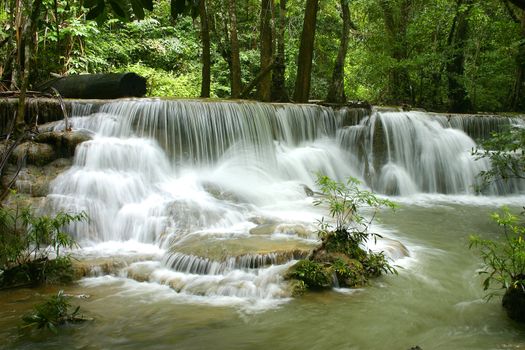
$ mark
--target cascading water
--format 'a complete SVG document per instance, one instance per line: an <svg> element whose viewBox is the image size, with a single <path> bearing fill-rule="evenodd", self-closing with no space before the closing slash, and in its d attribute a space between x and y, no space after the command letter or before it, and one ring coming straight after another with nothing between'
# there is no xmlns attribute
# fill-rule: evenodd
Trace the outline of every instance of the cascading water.
<svg viewBox="0 0 525 350"><path fill-rule="evenodd" d="M361 173L373 189L381 193L405 196L420 193L467 194L475 194L480 186L477 176L480 172L489 168L490 164L486 159L477 159L471 155L477 144L467 133L479 137L487 137L490 133L514 122L519 123L520 119L513 120L509 118L451 115L447 116L420 112L384 112L375 113L361 121L358 125L341 129L338 136L342 145L347 148L356 147L357 153L361 161ZM505 184L500 183L493 184L483 190L485 194L496 195L515 193L524 190L523 183L519 181L511 181Z"/></svg>
<svg viewBox="0 0 525 350"><path fill-rule="evenodd" d="M78 146L73 167L55 180L48 202L52 210L85 211L90 217L89 222L77 224L71 230L85 247L96 246L82 252L126 252L138 255L153 251L156 257L152 261L134 262L117 275L169 285L180 294L194 296L205 302L213 302L219 299L256 305L283 301L288 295L281 276L293 260L303 256L315 245L315 221L323 214L321 209L313 207L310 189L314 189L317 171L341 181L349 176L357 177L380 193L406 195L422 192L471 193L478 172L489 167L486 162L474 160L470 153L475 144L463 131L453 128L447 118L418 112L375 113L367 117L361 111L350 117L348 109L336 112L329 108L311 105L275 105L255 103L143 100L130 100L106 104L89 116L86 108L75 108L81 116L70 119L74 128L92 131L94 138ZM380 243L393 258L404 256L403 247L387 240Z"/></svg>

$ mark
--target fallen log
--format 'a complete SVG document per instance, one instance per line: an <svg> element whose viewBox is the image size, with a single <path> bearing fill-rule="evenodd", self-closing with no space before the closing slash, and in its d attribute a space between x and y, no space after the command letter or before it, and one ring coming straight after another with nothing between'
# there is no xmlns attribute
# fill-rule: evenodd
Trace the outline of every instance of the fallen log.
<svg viewBox="0 0 525 350"><path fill-rule="evenodd" d="M125 97L143 97L146 93L146 79L143 77L134 73L108 73L104 74L93 74L73 75L61 77L45 84L40 88L44 91L56 89L61 96L67 98L94 99L111 99Z"/></svg>

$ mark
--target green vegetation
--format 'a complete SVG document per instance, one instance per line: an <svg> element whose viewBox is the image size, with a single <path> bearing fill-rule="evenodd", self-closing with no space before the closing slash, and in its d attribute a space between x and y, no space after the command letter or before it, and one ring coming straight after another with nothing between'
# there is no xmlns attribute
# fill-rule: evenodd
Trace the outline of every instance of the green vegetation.
<svg viewBox="0 0 525 350"><path fill-rule="evenodd" d="M23 329L28 328L35 327L38 329L46 329L56 334L58 333L57 327L70 322L80 322L88 320L88 319L79 314L80 307L78 306L71 312L72 307L69 301L69 297L64 295L63 291L59 291L58 293L42 303L35 306L33 311L22 318L24 324Z"/></svg>
<svg viewBox="0 0 525 350"><path fill-rule="evenodd" d="M150 95L185 97L244 97L264 100L285 100L291 95L298 102L314 99L325 99L329 101L364 100L378 104L405 104L440 111L477 111L524 110L525 50L525 12L519 2L506 0L449 0L427 1L405 0L307 0L248 0L244 1L224 0L121 0L117 1L34 0L21 2L9 1L0 7L0 74L3 87L8 90L36 89L43 82L50 79L50 73L69 74L132 70L150 77ZM14 25L17 16L26 23ZM21 55L24 49L31 55ZM16 28L25 28L20 34Z"/></svg>
<svg viewBox="0 0 525 350"><path fill-rule="evenodd" d="M498 290L505 290L502 302L510 318L520 322L525 322L525 225L519 217L511 213L509 209L504 207L501 213L493 213L492 218L503 230L503 236L496 239L484 239L474 235L470 237L470 248L478 249L485 266L480 273L488 276L483 281L483 290L488 290L496 286L496 290L489 293L487 297L492 298ZM491 169L480 173L483 182L488 183L496 181L508 181L512 179L525 179L525 131L521 128L515 127L497 133L493 133L490 139L482 143L483 149L477 149L474 153L480 158L488 158L492 165Z"/></svg>
<svg viewBox="0 0 525 350"><path fill-rule="evenodd" d="M486 266L480 273L488 275L483 282L483 287L485 291L495 284L501 289L518 288L525 289L525 227L519 220L519 218L511 213L508 208L503 208L501 213L496 213L492 214L492 218L503 230L502 240L498 241L483 239L478 236L470 236L470 247L479 249L481 257ZM488 297L492 297L495 293L490 293Z"/></svg>
<svg viewBox="0 0 525 350"><path fill-rule="evenodd" d="M6 207L0 207L0 258L0 288L6 288L29 285L37 285L41 283L55 283L71 281L73 276L70 257L63 254L62 248L73 248L76 244L71 236L63 231L64 227L72 223L82 221L87 218L85 213L71 214L60 212L54 216L37 216L29 206L22 206L17 203L14 208Z"/></svg>
<svg viewBox="0 0 525 350"><path fill-rule="evenodd" d="M396 273L395 269L389 262L382 251L378 253L365 250L364 246L368 240L380 238L378 234L370 232L369 228L373 221L378 210L384 207L395 209L395 204L388 200L379 198L369 191L359 189L359 181L350 177L346 183L341 183L323 175L318 175L317 184L322 194L320 198L313 203L317 205L327 205L330 216L334 222L333 226L324 220L320 220L318 234L321 239L321 244L308 259L301 260L288 271L287 279L302 281L307 289L317 290L331 287L336 283L340 286L354 287L366 285L370 278L378 277L384 273ZM365 208L372 212L365 216L362 212Z"/></svg>
<svg viewBox="0 0 525 350"><path fill-rule="evenodd" d="M478 159L485 158L489 159L491 163L491 168L479 174L484 184L486 184L501 180L506 181L514 179L525 179L525 128L515 126L499 132L493 132L490 138L481 143L481 148L477 149L473 152Z"/></svg>

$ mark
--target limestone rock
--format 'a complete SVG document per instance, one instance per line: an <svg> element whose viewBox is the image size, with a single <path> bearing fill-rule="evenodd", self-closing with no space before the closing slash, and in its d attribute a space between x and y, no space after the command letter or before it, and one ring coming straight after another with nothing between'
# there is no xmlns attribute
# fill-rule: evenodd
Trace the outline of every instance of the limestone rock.
<svg viewBox="0 0 525 350"><path fill-rule="evenodd" d="M56 159L57 155L54 149L51 145L29 141L21 144L15 148L12 155L12 159L17 162L25 158L26 160L26 164L30 164L42 166L47 164Z"/></svg>
<svg viewBox="0 0 525 350"><path fill-rule="evenodd" d="M90 140L92 137L90 133L86 131L81 130L77 131L52 131L46 132L39 134L35 137L35 141L40 143L47 144L53 146L57 154L63 157L70 157L74 156L75 150L78 145L83 142Z"/></svg>

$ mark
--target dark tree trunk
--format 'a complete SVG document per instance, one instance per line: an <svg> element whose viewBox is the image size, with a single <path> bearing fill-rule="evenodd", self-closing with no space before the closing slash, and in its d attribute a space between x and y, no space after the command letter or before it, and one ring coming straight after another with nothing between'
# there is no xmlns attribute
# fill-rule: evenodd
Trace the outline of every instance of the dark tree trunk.
<svg viewBox="0 0 525 350"><path fill-rule="evenodd" d="M521 35L523 40L518 49L518 53L516 57L516 72L515 79L511 93L510 100L510 108L515 111L518 110L525 110L525 10L522 10L521 19Z"/></svg>
<svg viewBox="0 0 525 350"><path fill-rule="evenodd" d="M242 86L241 77L240 56L239 49L239 45L237 35L237 28L236 7L235 0L229 0L230 31L231 60L231 98L239 98L241 93Z"/></svg>
<svg viewBox="0 0 525 350"><path fill-rule="evenodd" d="M38 22L40 15L42 0L34 0L29 8L30 16L23 19L24 6L23 1L18 2L17 23L18 38L17 42L18 48L18 56L19 72L18 76L20 83L20 91L18 108L16 120L18 132L25 123L25 105L26 95L29 85L29 78L32 56L37 44L36 34L38 27Z"/></svg>
<svg viewBox="0 0 525 350"><path fill-rule="evenodd" d="M346 98L344 88L344 68L348 49L349 33L351 27L350 14L348 3L346 0L341 0L341 7L343 24L338 55L335 62L331 81L326 101L332 103L342 103L346 102Z"/></svg>
<svg viewBox="0 0 525 350"><path fill-rule="evenodd" d="M299 51L297 72L294 96L295 102L303 103L308 102L310 89L312 64L313 56L315 35L318 6L318 0L307 0L306 5L303 27Z"/></svg>
<svg viewBox="0 0 525 350"><path fill-rule="evenodd" d="M108 99L124 97L142 97L146 92L146 79L134 73L110 73L106 74L96 74L74 75L63 77L49 83L42 87L43 90L54 88L59 92L61 96L69 98L94 99Z"/></svg>
<svg viewBox="0 0 525 350"><path fill-rule="evenodd" d="M449 36L448 41L450 56L447 62L446 69L448 81L448 89L449 111L458 113L467 112L472 109L472 105L463 82L464 76L465 47L468 37L468 18L472 4L472 0L457 0L457 10ZM464 9L463 5L467 6Z"/></svg>
<svg viewBox="0 0 525 350"><path fill-rule="evenodd" d="M409 103L413 101L411 85L409 74L407 68L402 66L401 63L408 58L406 33L408 24L410 20L410 15L412 4L412 0L404 0L400 2L399 8L394 8L392 0L380 0L380 5L383 11L383 16L385 23L385 29L392 46L390 54L393 59L397 62L396 66L390 69L388 84L388 95L387 102L396 104Z"/></svg>
<svg viewBox="0 0 525 350"><path fill-rule="evenodd" d="M273 59L272 17L274 4L273 5L273 0L262 0L261 3L260 32L260 70L261 72L267 68L271 64ZM263 76L258 84L258 96L261 101L271 101L271 95L272 73L271 71Z"/></svg>
<svg viewBox="0 0 525 350"><path fill-rule="evenodd" d="M199 13L201 24L202 55L202 73L201 92L200 96L204 98L210 98L211 80L211 65L210 42L210 33L209 28L207 11L206 4L206 0L199 0Z"/></svg>
<svg viewBox="0 0 525 350"><path fill-rule="evenodd" d="M286 6L286 0L280 0L279 15L279 26L276 37L277 47L277 52L275 58L274 68L272 78L272 100L275 101L286 102L290 100L285 85L285 71L286 67L285 62L285 50Z"/></svg>
<svg viewBox="0 0 525 350"><path fill-rule="evenodd" d="M524 10L525 10L525 0L508 0L512 3L518 7Z"/></svg>

